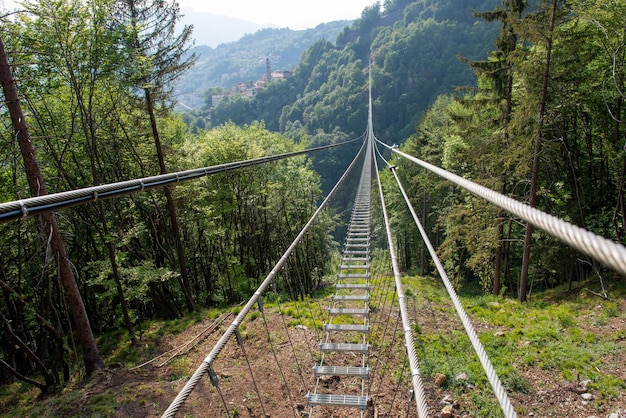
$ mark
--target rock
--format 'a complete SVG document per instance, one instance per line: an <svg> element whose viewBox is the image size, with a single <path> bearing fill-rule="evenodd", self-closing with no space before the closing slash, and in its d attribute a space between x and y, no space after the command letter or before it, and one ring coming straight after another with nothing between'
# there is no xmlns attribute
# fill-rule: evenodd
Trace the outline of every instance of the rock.
<svg viewBox="0 0 626 418"><path fill-rule="evenodd" d="M295 328L295 329L308 330L308 328L304 325L298 324L300 325L296 325Z"/></svg>
<svg viewBox="0 0 626 418"><path fill-rule="evenodd" d="M466 381L468 380L468 377L466 373L464 372L460 372L462 373L457 374L455 378L455 379L457 382Z"/></svg>
<svg viewBox="0 0 626 418"><path fill-rule="evenodd" d="M440 403L445 405L449 405L453 404L453 399L451 395L448 394L444 396L444 397L440 402Z"/></svg>
<svg viewBox="0 0 626 418"><path fill-rule="evenodd" d="M440 387L444 385L446 381L446 377L444 374L438 373L437 373L434 378L434 382L436 386Z"/></svg>
<svg viewBox="0 0 626 418"><path fill-rule="evenodd" d="M453 416L452 406L448 406L450 405L446 406L441 410L441 418L452 418Z"/></svg>
<svg viewBox="0 0 626 418"><path fill-rule="evenodd" d="M453 409L458 410L459 410L461 406L459 401L458 400L454 400L453 405L452 403Z"/></svg>
<svg viewBox="0 0 626 418"><path fill-rule="evenodd" d="M588 390L588 384L592 382L589 380L586 380L575 383L569 389L575 393L580 394L586 393Z"/></svg>
<svg viewBox="0 0 626 418"><path fill-rule="evenodd" d="M591 401L595 399L594 395L590 393L584 393L580 395L583 400L587 401Z"/></svg>
<svg viewBox="0 0 626 418"><path fill-rule="evenodd" d="M498 331L494 333L494 336L497 337L501 337L505 335L505 332L503 331Z"/></svg>

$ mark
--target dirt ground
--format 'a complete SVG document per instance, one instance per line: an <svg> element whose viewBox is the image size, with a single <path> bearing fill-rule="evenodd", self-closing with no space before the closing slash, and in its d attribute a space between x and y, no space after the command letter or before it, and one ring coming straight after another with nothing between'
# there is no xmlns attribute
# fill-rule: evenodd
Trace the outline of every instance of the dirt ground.
<svg viewBox="0 0 626 418"><path fill-rule="evenodd" d="M298 417L310 415L314 417L347 417L360 416L357 411L350 409L325 409L317 406L311 412L306 404L306 395L316 390L312 368L319 359L319 343L323 335L322 331L287 325L288 315L281 316L275 309L266 309L266 318L256 314L241 327L243 350L234 337L227 343L213 364L218 383L216 389L205 375L178 412L177 416L210 417L232 417ZM74 399L62 409L50 409L50 416L87 416L150 417L161 416L195 370L206 357L234 317L230 316L219 325L215 319L205 319L177 335L163 337L158 347L139 347L147 353L168 353L139 368L110 367L96 374L85 383L74 389ZM365 381L372 401L364 416L371 417L418 417L415 402L408 399L410 384L402 353L403 339L401 333L391 340L391 330L395 328L396 312L390 323L383 323L385 316L378 312L371 320L381 340L389 342L373 348L370 354L371 381ZM528 394L513 393L511 400L519 416L588 418L593 417L626 417L626 395L622 394L609 402L586 401L568 384L564 383L559 371L529 367L520 373L531 384ZM424 383L430 416L441 417L446 399L451 405L452 417L481 416L468 414L466 406L472 399L471 390L455 399L429 377ZM340 393L358 393L361 389L360 381L352 378L332 378L321 381L317 392ZM616 377L626 378L626 350L621 350L607 361ZM598 336L626 328L626 318L620 315L593 329ZM433 323L432 312L413 311L415 318L424 328ZM441 319L437 326L459 328L459 324ZM474 325L482 332L490 329L483 323ZM108 409L98 405L108 402L115 406ZM354 366L360 365L360 357L354 357ZM386 324L388 335L380 337ZM8 409L3 414L14 416ZM181 347L180 355L174 356ZM146 355L145 361L152 359Z"/></svg>

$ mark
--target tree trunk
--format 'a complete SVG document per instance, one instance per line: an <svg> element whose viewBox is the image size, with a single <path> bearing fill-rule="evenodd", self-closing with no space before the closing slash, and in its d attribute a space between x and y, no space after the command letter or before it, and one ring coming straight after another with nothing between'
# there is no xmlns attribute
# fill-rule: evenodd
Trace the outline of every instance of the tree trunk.
<svg viewBox="0 0 626 418"><path fill-rule="evenodd" d="M529 206L534 207L535 205L538 186L539 160L539 156L542 146L542 141L544 121L546 109L552 47L553 41L553 32L555 24L557 7L558 0L553 0L551 12L547 40L545 62L540 102L539 117L535 139L532 168L531 183ZM528 288L528 275L530 260L530 254L532 239L533 225L527 222L525 232L521 275L520 279L519 302L526 302Z"/></svg>
<svg viewBox="0 0 626 418"><path fill-rule="evenodd" d="M175 203L173 199L170 186L164 186L164 190L166 198L168 211L172 227L172 231L175 240L181 276L181 285L185 298L188 310L191 312L195 309L190 289L188 272L180 230L177 218ZM151 126L156 148L158 162L160 170L160 174L167 174L156 118L154 110L154 101L149 89L144 89L146 100L147 109L150 119Z"/></svg>
<svg viewBox="0 0 626 418"><path fill-rule="evenodd" d="M82 346L84 363L88 375L96 370L104 368L104 363L100 354L91 328L86 310L75 279L70 260L67 255L64 243L53 213L49 212L41 214L44 234L52 236L50 242L58 268L58 274L65 291L72 313L78 335ZM43 178L30 137L28 126L25 121L12 72L2 40L0 38L0 79L8 108L23 158L30 190L32 196L40 196L46 194Z"/></svg>

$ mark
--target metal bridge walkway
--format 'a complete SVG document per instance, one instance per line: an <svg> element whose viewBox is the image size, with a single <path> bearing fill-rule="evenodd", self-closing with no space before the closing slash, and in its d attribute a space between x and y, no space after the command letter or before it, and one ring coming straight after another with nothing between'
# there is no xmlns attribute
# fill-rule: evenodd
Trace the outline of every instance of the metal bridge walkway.
<svg viewBox="0 0 626 418"><path fill-rule="evenodd" d="M370 327L369 320L369 301L372 288L370 284L370 206L371 184L371 153L367 150L343 251L335 288L335 293L330 300L332 306L328 309L329 322L324 324L325 336L324 342L320 344L320 363L313 368L316 381L314 393L307 394L307 400L312 416L314 409L342 407L359 409L362 417L370 403L365 382L369 377L369 348L368 339ZM342 393L333 393L333 387L341 380ZM327 416L330 411L324 411L322 415Z"/></svg>

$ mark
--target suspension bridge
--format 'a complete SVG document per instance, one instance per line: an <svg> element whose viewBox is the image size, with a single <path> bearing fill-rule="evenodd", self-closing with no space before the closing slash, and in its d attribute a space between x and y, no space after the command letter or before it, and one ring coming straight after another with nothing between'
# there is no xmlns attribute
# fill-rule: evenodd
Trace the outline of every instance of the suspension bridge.
<svg viewBox="0 0 626 418"><path fill-rule="evenodd" d="M162 417L172 417L185 412L185 404L194 391L206 405L207 416L238 416L229 394L233 386L245 385L250 388L250 416L376 416L402 410L405 416L429 417L434 413L433 405L427 396L414 341L414 323L403 287L385 202L385 194L379 176L381 161L392 172L399 190L404 198L474 350L471 355L477 356L505 417L517 417L516 412L485 350L412 206L393 165L384 159L381 149L409 160L528 222L620 273L626 276L626 248L618 244L409 155L375 138L372 119L371 81L367 128L362 138L362 146L343 175L245 305L215 343L211 350L164 412ZM308 312L299 312L297 316L307 316L324 321L321 327L290 326L285 319L285 307L278 303L271 317L263 302L271 296L272 286L288 273L286 266L288 260L349 175L360 167L361 172L332 295L327 301L315 301L320 309L314 310L306 304ZM343 145L343 143L295 152L87 188L0 204L0 222L20 218L210 175ZM373 216L382 216L393 279L373 274L372 267L377 260L372 257L371 222ZM261 317L261 328L274 364L263 369L252 363L246 351L247 340L242 329L252 326L253 318ZM227 386L218 366L236 352L246 366L238 376L230 376ZM388 380L390 358L403 356L401 375L390 389ZM269 399L264 389L276 385L283 398ZM381 213L372 213L372 193L377 190ZM382 392L394 394L392 401L378 402ZM276 331L284 337L276 343ZM395 339L404 336L404 345Z"/></svg>

